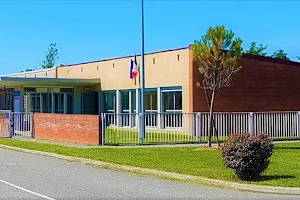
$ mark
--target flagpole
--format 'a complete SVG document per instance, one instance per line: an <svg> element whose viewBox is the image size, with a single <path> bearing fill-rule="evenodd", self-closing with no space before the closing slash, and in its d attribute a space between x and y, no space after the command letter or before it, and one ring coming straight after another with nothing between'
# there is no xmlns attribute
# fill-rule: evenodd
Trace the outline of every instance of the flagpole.
<svg viewBox="0 0 300 200"><path fill-rule="evenodd" d="M142 12L142 63L141 84L141 104L140 108L141 116L141 135L140 137L141 141L144 139L145 135L145 66L144 49L144 0L141 0Z"/></svg>

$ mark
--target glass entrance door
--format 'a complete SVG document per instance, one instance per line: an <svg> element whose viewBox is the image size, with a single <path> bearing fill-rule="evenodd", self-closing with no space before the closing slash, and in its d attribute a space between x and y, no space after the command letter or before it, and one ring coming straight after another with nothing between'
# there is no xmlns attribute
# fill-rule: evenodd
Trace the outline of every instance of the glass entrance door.
<svg viewBox="0 0 300 200"><path fill-rule="evenodd" d="M98 112L98 110L96 110L95 103L98 103L98 101L95 102L96 98L95 97L95 93L83 93L82 96L82 114L97 114Z"/></svg>

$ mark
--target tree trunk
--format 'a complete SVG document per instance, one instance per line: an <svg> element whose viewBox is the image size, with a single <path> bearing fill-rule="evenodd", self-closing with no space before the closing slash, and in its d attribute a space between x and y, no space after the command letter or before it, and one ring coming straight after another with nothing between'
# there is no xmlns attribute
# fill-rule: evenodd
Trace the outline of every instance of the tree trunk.
<svg viewBox="0 0 300 200"><path fill-rule="evenodd" d="M213 90L212 93L212 95L210 103L210 111L209 118L210 116L209 125L209 129L208 142L208 146L211 147L211 140L213 128L213 110L214 106L215 94L215 90Z"/></svg>
<svg viewBox="0 0 300 200"><path fill-rule="evenodd" d="M217 127L216 128L214 117L212 120L213 126L217 141L218 146L220 147L220 144L218 136L218 132ZM208 95L207 90L205 87L204 83L203 81L203 85L206 97L208 109L210 110L210 105L211 103Z"/></svg>

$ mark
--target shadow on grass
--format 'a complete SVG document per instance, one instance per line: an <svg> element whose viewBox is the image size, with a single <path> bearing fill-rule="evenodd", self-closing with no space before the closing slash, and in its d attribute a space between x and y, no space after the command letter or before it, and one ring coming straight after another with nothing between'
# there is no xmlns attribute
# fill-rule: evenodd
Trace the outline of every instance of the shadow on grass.
<svg viewBox="0 0 300 200"><path fill-rule="evenodd" d="M267 181L271 180L286 179L292 179L297 177L293 175L263 175L262 177L258 178L259 179L252 181L255 182Z"/></svg>

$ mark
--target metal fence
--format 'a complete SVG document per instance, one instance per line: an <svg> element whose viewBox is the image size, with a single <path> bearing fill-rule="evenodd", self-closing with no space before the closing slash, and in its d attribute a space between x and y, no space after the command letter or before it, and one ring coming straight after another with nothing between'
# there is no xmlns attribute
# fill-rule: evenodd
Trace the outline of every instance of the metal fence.
<svg viewBox="0 0 300 200"><path fill-rule="evenodd" d="M12 121L13 125L13 130L12 136L15 137L33 137L33 113L14 112L12 116L13 117Z"/></svg>
<svg viewBox="0 0 300 200"><path fill-rule="evenodd" d="M145 116L146 132L144 136L141 133L139 124L141 123L141 117L137 114L132 114L124 113L120 114L112 113L106 113L102 115L103 122L102 125L102 145L109 145L136 144L178 143L194 143L206 141L208 137L209 121L209 113L146 113ZM252 134L257 133L264 132L268 134L273 138L296 138L300 137L300 112L261 112L259 113L214 113L214 121L218 136L220 140L224 140L232 133L239 133L248 132ZM216 136L216 132L213 137L213 140Z"/></svg>
<svg viewBox="0 0 300 200"><path fill-rule="evenodd" d="M103 120L102 137L102 143L110 145L119 144L137 144L142 143L146 144L167 143L184 143L197 142L197 136L199 141L199 135L196 135L196 122L196 115L188 113L185 114L181 113L149 113L145 114L145 118L146 132L144 136L141 135L140 127L141 117L137 114L115 114L107 113L102 116Z"/></svg>

